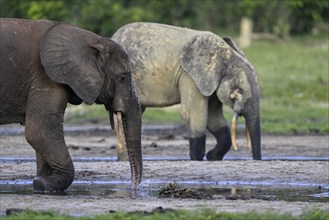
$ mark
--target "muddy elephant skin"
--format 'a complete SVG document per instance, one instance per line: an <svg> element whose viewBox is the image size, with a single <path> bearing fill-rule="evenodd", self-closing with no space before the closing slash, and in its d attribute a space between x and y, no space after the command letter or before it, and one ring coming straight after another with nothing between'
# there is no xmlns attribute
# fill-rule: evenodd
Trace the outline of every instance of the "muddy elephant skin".
<svg viewBox="0 0 329 220"><path fill-rule="evenodd" d="M237 116L243 116L246 120L246 127L249 131L250 135L253 159L261 160L261 140L259 103L260 95L257 76L254 68L243 53L230 38L223 38L213 33L205 31L199 31L168 25L152 23L133 23L121 27L111 38L125 47L130 58L133 76L133 80L136 84L143 111L147 107L162 107L181 103L181 116L185 119L189 130L190 159L195 160L203 160L205 153L205 134L207 129L214 135L217 141L216 147L206 154L207 160L221 160L230 149L232 144L230 129L223 115L223 104L227 105L233 109Z"/></svg>
<svg viewBox="0 0 329 220"><path fill-rule="evenodd" d="M125 139L127 145L132 174L131 188L135 188L140 184L142 173L141 140L141 111L139 102L132 84L131 70L127 54L123 47L110 39L99 36L93 33L68 24L44 20L31 20L0 18L1 53L0 62L0 124L19 123L25 126L25 135L26 139L36 152L37 166L37 176L33 181L34 190L42 191L64 190L70 186L74 178L74 166L63 136L63 116L68 103L77 105L83 102L87 104L103 104L109 112L110 118L117 114L122 115L122 123Z"/></svg>

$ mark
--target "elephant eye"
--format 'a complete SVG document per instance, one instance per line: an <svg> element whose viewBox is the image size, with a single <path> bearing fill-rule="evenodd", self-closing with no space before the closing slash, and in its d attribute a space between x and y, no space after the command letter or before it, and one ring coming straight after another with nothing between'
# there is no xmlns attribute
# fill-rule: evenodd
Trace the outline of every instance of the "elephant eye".
<svg viewBox="0 0 329 220"><path fill-rule="evenodd" d="M124 73L120 74L117 78L119 82L123 82L127 79L126 78L127 73Z"/></svg>
<svg viewBox="0 0 329 220"><path fill-rule="evenodd" d="M125 76L119 76L118 79L121 83L122 82L125 80Z"/></svg>

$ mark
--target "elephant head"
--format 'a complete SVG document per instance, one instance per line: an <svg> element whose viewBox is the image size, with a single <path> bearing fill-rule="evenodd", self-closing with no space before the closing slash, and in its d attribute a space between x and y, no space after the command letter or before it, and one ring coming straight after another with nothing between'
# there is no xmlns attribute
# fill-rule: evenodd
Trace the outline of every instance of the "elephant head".
<svg viewBox="0 0 329 220"><path fill-rule="evenodd" d="M110 39L101 37L91 32L63 23L58 23L49 28L41 43L41 61L46 73L53 81L67 85L70 93L69 102L77 105L83 101L88 104L96 103L105 105L105 108L109 111L109 115L112 120L113 114L120 114L122 119L122 125L130 162L132 179L131 187L136 188L141 181L142 171L141 138L141 111L139 101L135 93L132 82L129 60L126 52L120 45Z"/></svg>
<svg viewBox="0 0 329 220"><path fill-rule="evenodd" d="M222 38L209 32L202 35L195 36L184 46L181 58L181 64L184 69L192 78L204 96L209 96L215 93L221 102L231 107L238 116L243 116L246 121L246 129L250 132L250 136L252 148L253 159L261 160L261 148L260 111L259 107L260 95L257 76L255 70L243 53L234 43L230 38ZM235 144L235 129L232 132L232 143Z"/></svg>

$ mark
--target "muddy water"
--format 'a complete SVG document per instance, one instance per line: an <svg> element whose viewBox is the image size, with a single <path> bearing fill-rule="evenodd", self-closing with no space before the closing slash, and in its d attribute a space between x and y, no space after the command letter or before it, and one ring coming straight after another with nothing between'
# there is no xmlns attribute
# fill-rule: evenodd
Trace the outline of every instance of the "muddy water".
<svg viewBox="0 0 329 220"><path fill-rule="evenodd" d="M329 184L316 185L312 184L305 184L302 186L297 186L300 184L290 184L290 187L282 188L269 183L267 186L251 185L235 185L234 182L230 183L226 182L225 185L219 185L212 182L198 181L178 181L174 183L180 186L209 196L209 199L216 198L220 198L230 200L243 200L256 199L272 201L286 201L293 202L297 201L312 202L329 202ZM121 181L76 181L64 192L41 193L44 194L66 196L95 196L100 198L104 197L111 198L144 198L159 197L160 188L166 184L159 181L143 183L138 191L133 191L129 190L129 182ZM32 195L39 192L34 192L33 189L31 180L4 181L0 180L0 195L5 194Z"/></svg>

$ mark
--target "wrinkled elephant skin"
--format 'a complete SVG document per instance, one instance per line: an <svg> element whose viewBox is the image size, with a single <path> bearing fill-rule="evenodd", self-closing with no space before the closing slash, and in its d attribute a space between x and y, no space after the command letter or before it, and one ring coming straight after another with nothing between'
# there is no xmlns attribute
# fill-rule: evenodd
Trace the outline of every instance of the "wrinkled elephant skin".
<svg viewBox="0 0 329 220"><path fill-rule="evenodd" d="M63 136L63 117L68 103L77 105L83 102L87 104L103 104L112 116L116 114L122 115L123 131L128 150L132 173L132 188L136 188L141 181L142 169L141 146L141 111L139 102L133 87L129 60L126 52L122 46L110 39L99 36L93 33L68 24L44 20L29 20L0 18L1 53L0 62L1 67L0 72L0 124L19 123L25 126L25 133L26 139L36 152L37 166L37 176L33 182L34 189L42 191L64 190L69 187L74 178L74 166Z"/></svg>

